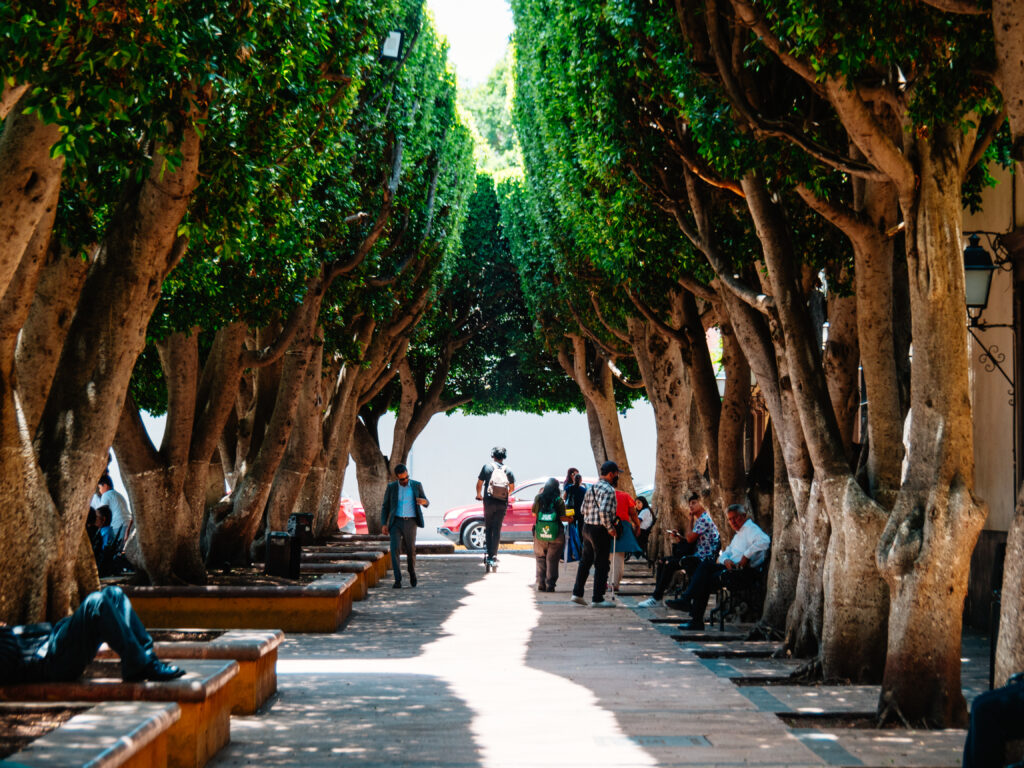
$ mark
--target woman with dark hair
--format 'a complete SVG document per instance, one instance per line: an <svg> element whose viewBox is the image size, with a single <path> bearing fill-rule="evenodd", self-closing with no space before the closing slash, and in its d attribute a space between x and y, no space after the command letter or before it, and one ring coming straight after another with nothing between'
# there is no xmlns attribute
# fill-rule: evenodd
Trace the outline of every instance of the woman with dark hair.
<svg viewBox="0 0 1024 768"><path fill-rule="evenodd" d="M635 501L639 525L638 542L643 551L646 557L648 539L655 520L653 512L647 497L641 495L636 497Z"/></svg>
<svg viewBox="0 0 1024 768"><path fill-rule="evenodd" d="M558 574L558 565L565 543L565 537L563 523L572 521L565 513L565 506L559 494L559 487L557 479L552 477L548 479L533 503L532 512L536 520L534 528L534 552L536 559L536 589L542 592L554 592Z"/></svg>
<svg viewBox="0 0 1024 768"><path fill-rule="evenodd" d="M574 477L579 473L578 469L571 467L567 471L566 477L562 485L562 489L563 493L567 491L572 486L574 481Z"/></svg>

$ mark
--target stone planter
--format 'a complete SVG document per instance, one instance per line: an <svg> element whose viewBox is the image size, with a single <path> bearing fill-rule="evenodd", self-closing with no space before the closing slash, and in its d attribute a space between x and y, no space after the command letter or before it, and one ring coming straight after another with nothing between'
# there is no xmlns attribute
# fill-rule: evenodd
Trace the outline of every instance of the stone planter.
<svg viewBox="0 0 1024 768"><path fill-rule="evenodd" d="M145 625L157 627L184 627L238 629L280 629L286 632L333 632L340 628L351 612L356 576L348 573L327 574L309 585L281 586L264 585L244 586L197 586L125 587L125 592Z"/></svg>

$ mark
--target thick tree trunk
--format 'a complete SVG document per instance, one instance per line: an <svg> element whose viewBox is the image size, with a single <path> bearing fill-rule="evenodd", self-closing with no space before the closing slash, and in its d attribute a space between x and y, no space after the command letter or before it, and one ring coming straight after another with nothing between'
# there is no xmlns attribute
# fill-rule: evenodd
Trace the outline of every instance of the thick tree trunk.
<svg viewBox="0 0 1024 768"><path fill-rule="evenodd" d="M266 527L267 533L274 531L285 531L291 514L299 510L299 502L302 489L322 444L322 352L318 345L313 351L309 364L306 368L295 419L295 428L291 430L286 450L274 478L267 504Z"/></svg>
<svg viewBox="0 0 1024 768"><path fill-rule="evenodd" d="M578 385L584 398L593 409L594 419L600 427L602 441L608 460L615 461L620 470L619 489L635 496L635 491L622 437L615 398L613 377L607 366L607 359L598 353L593 364L593 370L588 370L587 344L583 337L570 334L569 339L573 349L570 354L567 343L559 348L558 359L564 370ZM588 407L588 419L591 412Z"/></svg>
<svg viewBox="0 0 1024 768"><path fill-rule="evenodd" d="M964 276L961 251L960 144L967 140L957 128L939 128L933 138L917 138L920 169L918 191L900 200L907 223L908 260L913 336L910 437L907 471L898 499L877 548L878 565L891 590L888 649L880 708L894 703L909 720L945 727L965 725L967 712L961 689L960 652L963 607L972 552L987 513L985 505L974 498L974 451L965 324Z"/></svg>
<svg viewBox="0 0 1024 768"><path fill-rule="evenodd" d="M798 513L785 464L781 459L774 461L774 478L772 542L771 558L764 606L760 624L773 633L784 633L788 612L795 599L799 571L801 534ZM773 429L774 455L781 458L782 450Z"/></svg>
<svg viewBox="0 0 1024 768"><path fill-rule="evenodd" d="M369 519L371 509L374 513L375 524L381 524L381 510L387 485L391 478L391 465L363 423L357 419L351 445L352 457L355 461L360 500Z"/></svg>
<svg viewBox="0 0 1024 768"><path fill-rule="evenodd" d="M230 505L219 505L207 513L203 532L205 559L208 566L249 561L250 548L260 528L272 487L272 482L288 445L299 400L306 382L305 374L312 355L320 352L314 336L324 292L318 290L309 294L299 311L303 313L300 327L283 358L280 380L276 382L274 407L264 429L260 430L262 438L245 473L237 482L233 491Z"/></svg>
<svg viewBox="0 0 1024 768"><path fill-rule="evenodd" d="M1013 157L1019 162L1024 162L1024 23L1017 0L992 0L992 17L995 41L996 63L995 82L1003 97L1009 120L1013 142L1012 147Z"/></svg>
<svg viewBox="0 0 1024 768"><path fill-rule="evenodd" d="M41 221L48 218L51 228L58 197L64 157L54 159L50 155L50 149L61 136L57 126L43 124L36 115L23 114L22 105L26 96L24 91L22 97L13 108L0 133L0 298L4 295ZM44 233L46 242L49 242L49 231Z"/></svg>
<svg viewBox="0 0 1024 768"><path fill-rule="evenodd" d="M857 332L868 404L867 438L868 446L867 469L867 491L885 510L892 509L899 488L903 451L903 430L904 412L901 404L900 379L894 328L894 305L898 304L895 290L894 243L882 234L894 225L898 210L893 185L868 182L863 185L863 209L873 226L860 231L860 236L851 238L855 256L855 280L857 304Z"/></svg>
<svg viewBox="0 0 1024 768"><path fill-rule="evenodd" d="M652 505L658 515L658 526L651 536L653 552L659 552L664 548L659 545L660 533L667 529L686 530L689 516L686 500L688 494L687 479L679 468L693 463L692 457L686 455L690 397L684 388L685 370L679 341L667 337L642 319L634 316L628 319L627 324L635 358L642 376L647 397L653 408L656 427L655 485Z"/></svg>
<svg viewBox="0 0 1024 768"><path fill-rule="evenodd" d="M58 366L63 345L76 311L77 302L92 262L66 252L60 248L51 247L48 252L48 259L41 272L32 301L31 308L19 334L16 360L21 384L22 403L31 434L37 428Z"/></svg>
<svg viewBox="0 0 1024 768"><path fill-rule="evenodd" d="M717 437L718 463L718 480L723 508L738 503L745 503L747 499L747 469L744 462L744 429L750 415L751 401L750 368L731 326L727 323L720 323L723 343L723 364L726 374L725 392L722 404Z"/></svg>
<svg viewBox="0 0 1024 768"><path fill-rule="evenodd" d="M603 434L601 430L601 426L597 416L597 411L590 399L584 398L586 407L585 409L588 425L588 430L596 471L608 458L608 454L604 444Z"/></svg>
<svg viewBox="0 0 1024 768"><path fill-rule="evenodd" d="M1024 670L1024 485L1022 487L1017 499L1014 517L1008 535L1001 593L1001 607L994 682L996 686L1004 685L1009 676Z"/></svg>

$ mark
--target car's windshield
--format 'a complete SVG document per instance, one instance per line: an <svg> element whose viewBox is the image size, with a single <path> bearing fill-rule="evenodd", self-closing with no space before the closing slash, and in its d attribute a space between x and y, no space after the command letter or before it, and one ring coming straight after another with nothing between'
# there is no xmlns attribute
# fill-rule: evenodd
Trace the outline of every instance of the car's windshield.
<svg viewBox="0 0 1024 768"><path fill-rule="evenodd" d="M531 483L515 490L514 495L517 501L522 502L528 502L532 503L543 487L543 483Z"/></svg>

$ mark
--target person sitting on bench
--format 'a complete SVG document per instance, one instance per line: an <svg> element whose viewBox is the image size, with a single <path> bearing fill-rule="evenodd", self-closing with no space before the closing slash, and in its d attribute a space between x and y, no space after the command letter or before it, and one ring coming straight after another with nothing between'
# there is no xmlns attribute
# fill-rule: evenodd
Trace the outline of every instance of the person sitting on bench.
<svg viewBox="0 0 1024 768"><path fill-rule="evenodd" d="M719 556L717 563L712 560L702 560L695 572L689 586L678 600L666 601L668 607L683 610L689 607L691 614L691 620L679 625L679 630L704 630L704 614L710 594L722 574L727 571L742 571L748 568L756 568L762 564L770 544L770 537L753 522L743 505L735 504L728 507L727 518L730 525L736 533L729 545Z"/></svg>
<svg viewBox="0 0 1024 768"><path fill-rule="evenodd" d="M68 682L78 679L94 657L104 641L120 656L122 677L125 682L166 681L183 676L185 671L174 665L161 662L153 652L153 642L120 586L109 586L88 595L73 614L58 621L55 625L39 624L12 626L0 625L0 685L48 682Z"/></svg>
<svg viewBox="0 0 1024 768"><path fill-rule="evenodd" d="M969 726L964 748L962 768L984 768L988 766L1003 766L1007 764L1006 748L1008 743L1024 739L1024 671L1010 677L1004 686L982 693L975 698L971 706Z"/></svg>
<svg viewBox="0 0 1024 768"><path fill-rule="evenodd" d="M688 501L691 519L690 532L684 533L672 530L666 531L673 542L672 557L658 559L656 567L656 585L652 596L639 603L639 607L652 607L662 599L675 573L681 570L692 571L703 560L713 561L720 548L720 534L710 515L701 503L700 495L695 492L690 495Z"/></svg>

